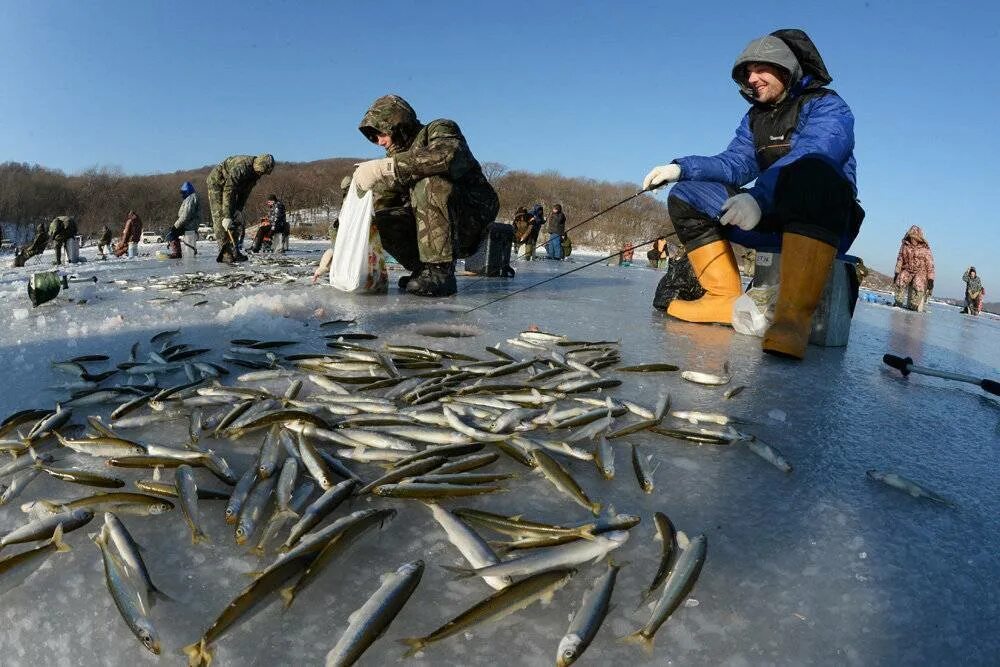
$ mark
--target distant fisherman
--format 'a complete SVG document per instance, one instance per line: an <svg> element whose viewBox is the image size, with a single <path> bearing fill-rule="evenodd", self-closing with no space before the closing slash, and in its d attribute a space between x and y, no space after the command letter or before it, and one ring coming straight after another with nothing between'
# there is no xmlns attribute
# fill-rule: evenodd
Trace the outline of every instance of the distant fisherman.
<svg viewBox="0 0 1000 667"><path fill-rule="evenodd" d="M113 236L109 226L106 224L102 226L101 235L98 240L98 252L100 255L101 259L107 259L107 255L105 251L106 248L110 250L112 249L112 244Z"/></svg>
<svg viewBox="0 0 1000 667"><path fill-rule="evenodd" d="M166 240L169 245L169 258L176 259L181 257L181 239L186 232L196 232L201 223L200 201L193 184L189 181L185 181L180 188L182 202L179 209L177 219L166 235Z"/></svg>
<svg viewBox="0 0 1000 667"><path fill-rule="evenodd" d="M71 259L69 245L70 239L74 238L77 234L77 223L73 217L64 215L55 217L51 222L49 228L49 238L53 241L56 258L53 265L62 265L62 252L65 248L68 263Z"/></svg>
<svg viewBox="0 0 1000 667"><path fill-rule="evenodd" d="M20 267L24 266L27 260L44 252L48 242L49 237L47 227L43 222L39 222L36 226L36 230L35 237L29 245L21 249L15 257L14 263L13 267Z"/></svg>
<svg viewBox="0 0 1000 667"><path fill-rule="evenodd" d="M274 167L274 157L268 153L255 156L239 155L228 157L211 171L207 179L208 195L214 231L221 250L216 261L229 263L246 261L247 257L238 248L243 229L242 211L254 187L260 178L271 173Z"/></svg>
<svg viewBox="0 0 1000 667"><path fill-rule="evenodd" d="M457 292L454 271L456 258L473 255L481 243L488 224L495 221L499 208L498 196L486 179L457 124L452 120L438 119L425 125L419 121L413 108L400 96L387 95L375 100L358 127L368 140L385 148L388 157L361 163L353 176L358 190L375 190L375 220L385 249L410 271L411 275L400 280L400 287L412 294L423 296L450 296Z"/></svg>
<svg viewBox="0 0 1000 667"><path fill-rule="evenodd" d="M811 317L819 302L838 248L846 249L858 234L864 213L856 201L856 162L854 156L854 117L848 105L827 85L832 81L818 50L804 31L786 28L752 41L735 61L731 76L750 106L727 149L715 156L685 156L651 170L643 182L644 189L678 181L668 197L669 213L705 295L692 301L674 299L666 309L669 315L690 322L732 324L733 305L742 292L740 276L730 240L746 245L762 242L760 232L781 236L780 285L774 320L763 339L763 350L774 355L803 359L811 328ZM743 187L755 180L752 189Z"/></svg>
<svg viewBox="0 0 1000 667"><path fill-rule="evenodd" d="M122 233L121 240L118 246L115 250L115 256L120 257L127 252L129 257L133 258L138 256L138 245L141 239L142 231L142 222L139 216L134 210L130 210L125 220L125 224Z"/></svg>

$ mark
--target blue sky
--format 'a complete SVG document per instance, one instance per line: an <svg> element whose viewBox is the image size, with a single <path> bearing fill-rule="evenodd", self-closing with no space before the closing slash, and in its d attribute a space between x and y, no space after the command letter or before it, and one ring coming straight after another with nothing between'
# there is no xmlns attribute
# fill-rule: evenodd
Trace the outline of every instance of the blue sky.
<svg viewBox="0 0 1000 667"><path fill-rule="evenodd" d="M6 0L0 38L5 88L0 109L0 160L29 161L73 173L94 165L117 165L129 173L162 172L212 163L229 154L269 151L288 161L380 154L355 128L372 99L389 91L406 96L424 120L445 116L459 121L477 157L515 168L638 183L650 167L687 154L713 154L725 147L747 106L728 77L733 59L749 39L780 27L802 27L814 38L835 80L832 85L855 111L860 196L869 214L853 251L879 270L891 273L901 237L911 223L924 227L938 263L938 295L960 296L964 267L976 264L993 299L1000 293L1000 242L994 229L1000 138L996 130L1000 98L1000 11L995 3L847 1L663 2L216 2L66 2Z"/></svg>

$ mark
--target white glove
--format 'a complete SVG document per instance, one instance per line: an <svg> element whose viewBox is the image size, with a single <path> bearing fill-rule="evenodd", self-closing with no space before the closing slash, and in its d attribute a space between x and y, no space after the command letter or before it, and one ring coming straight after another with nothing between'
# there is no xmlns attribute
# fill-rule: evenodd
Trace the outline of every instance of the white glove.
<svg viewBox="0 0 1000 667"><path fill-rule="evenodd" d="M224 218L222 221L222 226L225 230L229 230L231 227L233 222L231 218Z"/></svg>
<svg viewBox="0 0 1000 667"><path fill-rule="evenodd" d="M392 158L382 158L363 162L358 165L353 177L354 183L359 191L367 191L372 189L376 185L381 183L395 180L394 161Z"/></svg>
<svg viewBox="0 0 1000 667"><path fill-rule="evenodd" d="M673 163L658 166L651 170L645 177L643 181L643 189L646 190L659 187L666 183L678 181L681 176L681 170L680 165Z"/></svg>
<svg viewBox="0 0 1000 667"><path fill-rule="evenodd" d="M761 218L761 210L755 198L751 194L743 192L729 198L723 203L720 222L725 225L734 225L745 231L749 231L757 226Z"/></svg>

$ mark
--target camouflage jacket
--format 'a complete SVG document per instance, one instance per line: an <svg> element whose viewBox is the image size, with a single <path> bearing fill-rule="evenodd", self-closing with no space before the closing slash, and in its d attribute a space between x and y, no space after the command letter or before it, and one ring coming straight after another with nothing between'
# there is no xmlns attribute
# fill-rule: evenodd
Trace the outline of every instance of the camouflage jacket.
<svg viewBox="0 0 1000 667"><path fill-rule="evenodd" d="M388 156L393 157L397 188L386 188L385 192L376 194L376 209L379 202L391 199L390 192L401 194L401 190L407 190L420 180L432 176L440 176L452 182L463 202L470 212L481 212L485 222L492 222L498 207L497 195L486 179L479 163L473 155L458 125L453 121L445 119L435 120L425 125L420 122L411 106L399 96L387 95L375 101L362 120L359 129L371 141L376 142L378 133L391 135L394 143L386 151Z"/></svg>
<svg viewBox="0 0 1000 667"><path fill-rule="evenodd" d="M200 202L197 192L193 193L184 198L178 212L178 216L177 220L180 224L180 228L184 231L196 231L201 224L202 218L200 208Z"/></svg>
<svg viewBox="0 0 1000 667"><path fill-rule="evenodd" d="M233 218L236 212L243 209L254 187L261 176L253 168L255 156L249 155L238 155L227 158L213 169L208 178L207 184L210 190L221 191L222 218Z"/></svg>
<svg viewBox="0 0 1000 667"><path fill-rule="evenodd" d="M74 218L67 216L58 216L50 222L48 234L51 239L55 241L63 241L77 234L77 226Z"/></svg>

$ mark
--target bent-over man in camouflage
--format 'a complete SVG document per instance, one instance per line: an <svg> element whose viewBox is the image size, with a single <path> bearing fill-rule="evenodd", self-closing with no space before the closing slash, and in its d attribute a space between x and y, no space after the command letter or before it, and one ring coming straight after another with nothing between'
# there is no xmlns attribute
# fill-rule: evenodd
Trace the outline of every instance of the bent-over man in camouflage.
<svg viewBox="0 0 1000 667"><path fill-rule="evenodd" d="M263 176L271 173L274 166L274 157L268 153L256 156L240 155L228 157L211 171L207 179L208 196L214 231L220 247L220 252L217 259L221 262L246 261L247 257L240 252L236 244L242 233L243 219L236 213L241 213L257 181Z"/></svg>
<svg viewBox="0 0 1000 667"><path fill-rule="evenodd" d="M486 178L455 121L440 119L422 125L411 106L400 96L388 95L375 100L358 128L372 142L384 147L388 157L361 163L354 174L354 182L360 190L375 189L375 222L385 249L410 271L411 275L400 280L400 288L420 296L447 296L456 293L454 270L456 258L472 255L481 243L489 223L494 221L500 207L497 195Z"/></svg>

